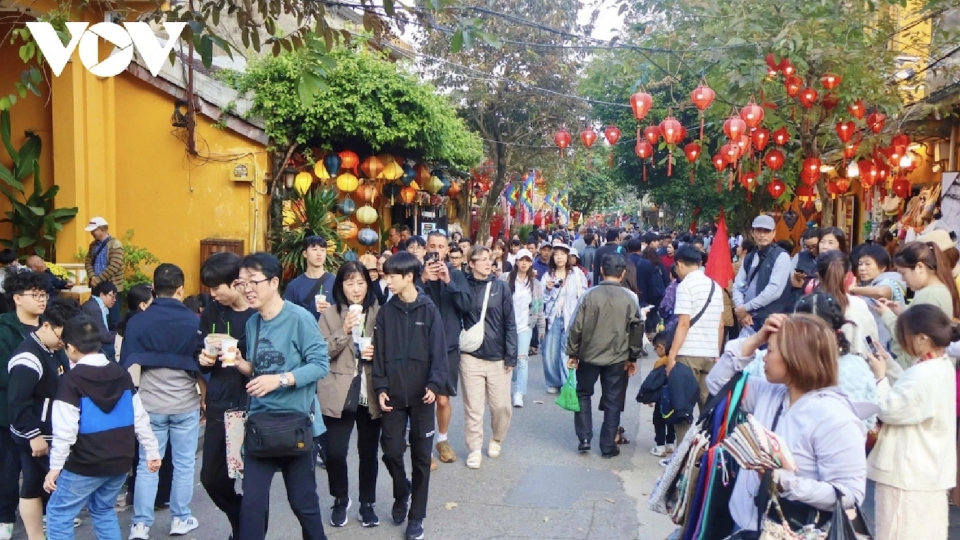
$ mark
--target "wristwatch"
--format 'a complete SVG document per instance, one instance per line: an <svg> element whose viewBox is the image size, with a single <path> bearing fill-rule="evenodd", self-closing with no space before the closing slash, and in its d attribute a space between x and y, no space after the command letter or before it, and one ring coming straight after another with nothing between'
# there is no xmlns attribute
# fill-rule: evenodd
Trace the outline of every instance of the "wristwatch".
<svg viewBox="0 0 960 540"><path fill-rule="evenodd" d="M280 387L285 388L289 386L290 384L288 376L286 373L282 373L284 374L281 374L279 379L280 385Z"/></svg>

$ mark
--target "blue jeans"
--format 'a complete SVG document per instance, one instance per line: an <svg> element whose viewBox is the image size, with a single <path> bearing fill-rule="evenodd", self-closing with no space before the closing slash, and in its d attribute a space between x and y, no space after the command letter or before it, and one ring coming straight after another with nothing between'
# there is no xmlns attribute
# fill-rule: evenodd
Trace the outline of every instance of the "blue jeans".
<svg viewBox="0 0 960 540"><path fill-rule="evenodd" d="M117 514L114 508L119 493L126 479L126 475L102 477L89 477L76 474L63 469L56 483L57 487L51 496L46 510L47 520L47 540L71 540L75 539L74 519L85 505L88 509L98 540L122 540Z"/></svg>
<svg viewBox="0 0 960 540"><path fill-rule="evenodd" d="M190 504L192 500L194 483L195 459L198 441L200 410L192 412L172 415L149 413L152 430L158 441L161 455L165 453L169 437L170 448L173 453L173 479L170 500L170 508L172 516L185 520L191 516ZM141 445L134 499L134 514L131 524L142 523L149 527L154 523L154 505L159 482L158 472L151 472L147 469L148 461L145 449Z"/></svg>
<svg viewBox="0 0 960 540"><path fill-rule="evenodd" d="M533 331L529 329L518 333L517 340L517 346L518 356L517 365L513 372L512 378L513 384L513 393L526 394L527 390L528 374L528 354Z"/></svg>
<svg viewBox="0 0 960 540"><path fill-rule="evenodd" d="M542 359L545 383L548 388L561 388L567 379L566 356L566 344L570 333L566 329L561 316L550 322L543 348Z"/></svg>

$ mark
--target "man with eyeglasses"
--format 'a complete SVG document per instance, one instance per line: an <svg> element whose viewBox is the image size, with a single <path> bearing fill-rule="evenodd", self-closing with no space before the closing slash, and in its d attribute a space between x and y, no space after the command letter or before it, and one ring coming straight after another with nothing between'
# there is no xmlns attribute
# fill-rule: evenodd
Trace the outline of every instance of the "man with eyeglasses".
<svg viewBox="0 0 960 540"><path fill-rule="evenodd" d="M460 248L456 245L451 247L447 259L450 264L457 270L463 271L464 267L464 254Z"/></svg>
<svg viewBox="0 0 960 540"><path fill-rule="evenodd" d="M110 329L109 321L109 312L117 302L118 294L116 286L109 280L98 284L93 288L90 299L81 306L82 311L93 319L97 324L102 344L101 351L108 359L115 361L116 357L115 348L116 332Z"/></svg>
<svg viewBox="0 0 960 540"><path fill-rule="evenodd" d="M8 276L4 282L4 286L7 296L12 299L14 310L0 315L0 540L9 540L12 536L19 496L18 484L21 470L19 451L12 437L10 429L9 398L9 378L8 365L14 351L30 333L36 331L40 325L40 317L46 308L48 297L46 290L46 281L42 275L32 272L25 272Z"/></svg>

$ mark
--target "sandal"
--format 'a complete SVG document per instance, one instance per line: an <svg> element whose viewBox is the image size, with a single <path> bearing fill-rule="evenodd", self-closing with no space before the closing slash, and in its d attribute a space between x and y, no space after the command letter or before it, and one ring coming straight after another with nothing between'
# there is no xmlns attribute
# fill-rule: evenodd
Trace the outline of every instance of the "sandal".
<svg viewBox="0 0 960 540"><path fill-rule="evenodd" d="M630 440L627 439L624 434L626 430L621 426L619 426L615 434L615 444L619 445L630 444Z"/></svg>

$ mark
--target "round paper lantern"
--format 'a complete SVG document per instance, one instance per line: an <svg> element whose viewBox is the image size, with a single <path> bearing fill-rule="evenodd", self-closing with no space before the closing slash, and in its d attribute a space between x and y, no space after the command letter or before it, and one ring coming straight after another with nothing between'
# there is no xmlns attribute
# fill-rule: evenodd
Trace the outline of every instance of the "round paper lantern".
<svg viewBox="0 0 960 540"><path fill-rule="evenodd" d="M428 166L423 163L418 163L414 168L416 175L415 180L420 186L424 186L428 184L430 180L432 175L430 170Z"/></svg>
<svg viewBox="0 0 960 540"><path fill-rule="evenodd" d="M357 237L358 242L362 245L366 247L374 246L378 243L379 239L379 234L374 230L370 228L363 228L358 232Z"/></svg>
<svg viewBox="0 0 960 540"><path fill-rule="evenodd" d="M741 135L739 139L735 143L739 150L738 158L742 157L750 151L751 139L748 135Z"/></svg>
<svg viewBox="0 0 960 540"><path fill-rule="evenodd" d="M554 141L557 146L562 150L568 147L572 140L570 133L563 129L562 129L554 135Z"/></svg>
<svg viewBox="0 0 960 540"><path fill-rule="evenodd" d="M862 100L858 98L854 103L848 105L847 109L855 118L859 119L863 118L866 110Z"/></svg>
<svg viewBox="0 0 960 540"><path fill-rule="evenodd" d="M348 220L346 220L338 224L337 231L339 236L344 240L349 241L355 239L358 233L359 228L356 224Z"/></svg>
<svg viewBox="0 0 960 540"><path fill-rule="evenodd" d="M406 187L401 190L400 196L402 200L405 204L412 204L416 198L417 194L417 190L412 187Z"/></svg>
<svg viewBox="0 0 960 540"><path fill-rule="evenodd" d="M803 86L804 81L800 78L795 76L787 76L784 81L784 85L786 93L789 97L793 98L798 96Z"/></svg>
<svg viewBox="0 0 960 540"><path fill-rule="evenodd" d="M740 116L746 124L748 128L757 128L763 120L764 114L763 108L751 101L740 111Z"/></svg>
<svg viewBox="0 0 960 540"><path fill-rule="evenodd" d="M721 147L720 154L728 164L732 165L736 163L740 152L738 146L733 143L727 143Z"/></svg>
<svg viewBox="0 0 960 540"><path fill-rule="evenodd" d="M610 146L616 145L620 138L622 134L619 128L615 126L609 126L604 129L604 136Z"/></svg>
<svg viewBox="0 0 960 540"><path fill-rule="evenodd" d="M340 213L345 216L351 215L352 213L356 211L357 207L356 203L351 198L347 197L337 203L337 208Z"/></svg>
<svg viewBox="0 0 960 540"><path fill-rule="evenodd" d="M843 158L847 160L855 158L859 145L858 144L851 142L844 144L843 151Z"/></svg>
<svg viewBox="0 0 960 540"><path fill-rule="evenodd" d="M816 102L818 98L818 93L815 89L811 88L804 88L799 95L799 99L803 107L807 109L811 108Z"/></svg>
<svg viewBox="0 0 960 540"><path fill-rule="evenodd" d="M401 179L403 186L409 186L416 178L416 173L415 168L407 164L402 165L403 171L403 175Z"/></svg>
<svg viewBox="0 0 960 540"><path fill-rule="evenodd" d="M780 70L784 73L785 76L793 76L796 71L795 67L792 64L786 57L781 62L779 66Z"/></svg>
<svg viewBox="0 0 960 540"><path fill-rule="evenodd" d="M375 179L379 177L385 166L377 156L370 156L362 162L360 167L365 176L370 179Z"/></svg>
<svg viewBox="0 0 960 540"><path fill-rule="evenodd" d="M363 184L357 189L357 193L361 199L365 201L372 202L377 198L378 192L376 186L371 184Z"/></svg>
<svg viewBox="0 0 960 540"><path fill-rule="evenodd" d="M770 195L776 199L780 198L784 194L786 190L786 186L780 179L774 178L767 186L767 190Z"/></svg>
<svg viewBox="0 0 960 540"><path fill-rule="evenodd" d="M839 75L831 73L826 73L821 76L821 84L828 90L832 90L838 86L839 86L843 78Z"/></svg>
<svg viewBox="0 0 960 540"><path fill-rule="evenodd" d="M654 149L650 142L646 140L641 139L637 143L635 147L635 151L638 157L642 159L647 159L653 155Z"/></svg>
<svg viewBox="0 0 960 540"><path fill-rule="evenodd" d="M404 169L395 161L390 161L384 168L383 172L381 173L381 177L389 181L393 181L401 178L404 174Z"/></svg>
<svg viewBox="0 0 960 540"><path fill-rule="evenodd" d="M781 150L773 149L768 151L764 157L764 163L771 169L775 171L779 170L784 165L785 157Z"/></svg>
<svg viewBox="0 0 960 540"><path fill-rule="evenodd" d="M728 138L732 140L738 140L741 134L746 133L747 125L745 121L738 116L732 116L726 120L723 125L723 129Z"/></svg>
<svg viewBox="0 0 960 540"><path fill-rule="evenodd" d="M643 135L651 145L656 145L659 141L660 135L661 135L659 126L647 126L643 131Z"/></svg>
<svg viewBox="0 0 960 540"><path fill-rule="evenodd" d="M426 191L432 194L436 194L445 186L440 178L436 176L432 176L424 187Z"/></svg>
<svg viewBox="0 0 960 540"><path fill-rule="evenodd" d="M460 194L462 187L462 182L453 182L447 191L447 196L452 198L457 196Z"/></svg>
<svg viewBox="0 0 960 540"><path fill-rule="evenodd" d="M727 165L727 161L722 154L715 154L712 159L712 163L718 172L722 171Z"/></svg>
<svg viewBox="0 0 960 540"><path fill-rule="evenodd" d="M770 139L770 131L764 128L758 128L752 131L750 136L752 145L757 151L761 152L764 150Z"/></svg>
<svg viewBox="0 0 960 540"><path fill-rule="evenodd" d="M821 173L820 168L822 164L821 160L815 157L803 159L801 173L801 180L806 184L812 186L819 180Z"/></svg>
<svg viewBox="0 0 960 540"><path fill-rule="evenodd" d="M757 173L751 171L742 174L740 178L740 182L743 187L749 191L753 191L756 184Z"/></svg>
<svg viewBox="0 0 960 540"><path fill-rule="evenodd" d="M879 173L876 171L873 160L859 160L857 164L859 172L861 185L866 189L868 189L874 185L878 179Z"/></svg>
<svg viewBox="0 0 960 540"><path fill-rule="evenodd" d="M909 136L905 134L901 133L892 137L891 144L893 146L901 146L906 147L910 145L911 140Z"/></svg>
<svg viewBox="0 0 960 540"><path fill-rule="evenodd" d="M343 192L353 192L359 187L360 183L358 178L354 175L348 172L337 177L336 184L338 189Z"/></svg>
<svg viewBox="0 0 960 540"><path fill-rule="evenodd" d="M701 153L702 149L700 145L696 143L691 142L684 146L684 153L687 159L690 163L694 163L697 159Z"/></svg>
<svg viewBox="0 0 960 540"><path fill-rule="evenodd" d="M885 114L878 112L874 112L867 116L867 126L874 134L878 134L883 129L885 121Z"/></svg>
<svg viewBox="0 0 960 540"><path fill-rule="evenodd" d="M839 98L836 94L831 92L826 94L822 99L821 102L824 108L828 110L831 110L835 108L839 105Z"/></svg>
<svg viewBox="0 0 960 540"><path fill-rule="evenodd" d="M715 98L716 94L714 90L702 82L691 94L691 100L696 107L702 112L711 106Z"/></svg>
<svg viewBox="0 0 960 540"><path fill-rule="evenodd" d="M315 163L314 168L314 175L322 181L328 180L332 178L325 166L322 160Z"/></svg>
<svg viewBox="0 0 960 540"><path fill-rule="evenodd" d="M772 137L775 144L779 146L785 146L790 139L790 135L788 131L785 126L780 128L773 132Z"/></svg>
<svg viewBox="0 0 960 540"><path fill-rule="evenodd" d="M583 145L588 149L592 147L598 137L596 132L591 128L585 128L580 134L580 139Z"/></svg>
<svg viewBox="0 0 960 540"><path fill-rule="evenodd" d="M875 163L875 165L878 175L878 183L883 184L889 176L890 172L890 167L885 164L881 162Z"/></svg>
<svg viewBox="0 0 960 540"><path fill-rule="evenodd" d="M898 197L902 199L909 197L912 191L912 186L910 182L904 178L900 177L893 181L892 187L894 194Z"/></svg>
<svg viewBox="0 0 960 540"><path fill-rule="evenodd" d="M631 107L636 119L639 121L643 120L650 110L652 106L652 96L644 92L637 92L631 96L630 101Z"/></svg>
<svg viewBox="0 0 960 540"><path fill-rule="evenodd" d="M400 197L401 189L402 189L400 185L395 183L391 183L384 186L383 191L383 196L388 200L390 205L395 204L396 199Z"/></svg>
<svg viewBox="0 0 960 540"><path fill-rule="evenodd" d="M328 174L327 178L332 178L337 176L342 166L342 160L339 155L331 153L323 158L323 164Z"/></svg>
<svg viewBox="0 0 960 540"><path fill-rule="evenodd" d="M371 224L376 222L378 217L378 213L373 207L369 205L365 205L357 210L356 213L357 221L364 224Z"/></svg>
<svg viewBox="0 0 960 540"><path fill-rule="evenodd" d="M300 195L304 195L309 189L312 184L313 180L313 176L308 172L301 172L296 175L294 183L294 188Z"/></svg>
<svg viewBox="0 0 960 540"><path fill-rule="evenodd" d="M282 225L285 227L290 227L295 223L297 219L296 214L293 210L289 209L282 210Z"/></svg>
<svg viewBox="0 0 960 540"><path fill-rule="evenodd" d="M834 126L840 141L847 144L856 132L856 125L852 120L847 122L839 122Z"/></svg>
<svg viewBox="0 0 960 540"><path fill-rule="evenodd" d="M355 176L359 174L357 168L359 164L359 158L355 152L348 150L341 152L338 154L342 161L341 167L344 169L352 170Z"/></svg>
<svg viewBox="0 0 960 540"><path fill-rule="evenodd" d="M669 116L659 124L659 131L667 144L672 145L678 144L681 141L685 131L680 123L673 117Z"/></svg>

